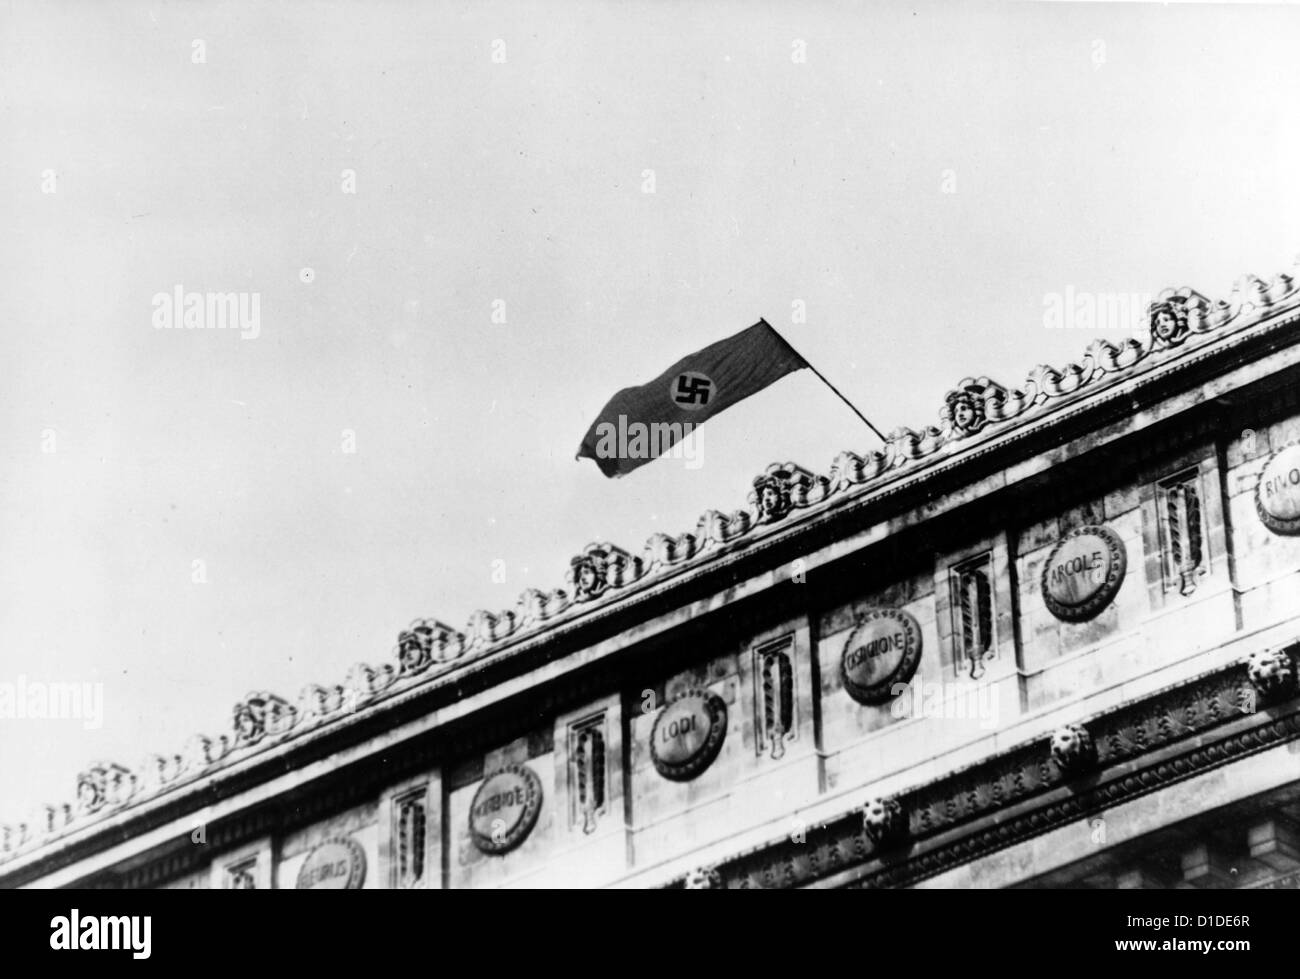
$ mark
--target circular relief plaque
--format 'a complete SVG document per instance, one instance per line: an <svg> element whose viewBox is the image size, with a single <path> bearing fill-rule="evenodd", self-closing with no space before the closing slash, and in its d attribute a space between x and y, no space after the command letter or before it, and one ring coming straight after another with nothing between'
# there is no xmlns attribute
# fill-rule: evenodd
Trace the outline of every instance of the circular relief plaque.
<svg viewBox="0 0 1300 979"><path fill-rule="evenodd" d="M725 702L715 694L703 689L692 689L679 694L660 712L650 732L652 762L661 776L674 781L686 781L694 778L708 767L718 755L726 734L727 711Z"/></svg>
<svg viewBox="0 0 1300 979"><path fill-rule="evenodd" d="M1042 573L1042 593L1048 609L1059 619L1070 622L1080 622L1093 618L1112 601L1121 586L1126 570L1126 550L1122 540L1109 527L1093 525L1076 529L1061 539L1050 553Z"/></svg>
<svg viewBox="0 0 1300 979"><path fill-rule="evenodd" d="M1271 455L1260 475L1256 490L1256 505L1259 516L1264 525L1276 533L1286 535L1300 535L1300 444L1290 443Z"/></svg>
<svg viewBox="0 0 1300 979"><path fill-rule="evenodd" d="M853 699L860 703L869 705L880 704L892 698L895 684L908 683L914 674L921 655L922 639L919 624L911 614L902 610L882 607L868 610L847 638L841 660L841 675L844 687Z"/></svg>
<svg viewBox="0 0 1300 979"><path fill-rule="evenodd" d="M472 840L481 851L491 854L503 854L519 845L527 836L536 822L542 799L541 781L531 769L523 765L511 765L487 776L471 801L469 821Z"/></svg>
<svg viewBox="0 0 1300 979"><path fill-rule="evenodd" d="M351 838L340 837L326 840L309 852L299 871L296 884L296 889L359 889L364 882L366 867L365 853L361 846Z"/></svg>

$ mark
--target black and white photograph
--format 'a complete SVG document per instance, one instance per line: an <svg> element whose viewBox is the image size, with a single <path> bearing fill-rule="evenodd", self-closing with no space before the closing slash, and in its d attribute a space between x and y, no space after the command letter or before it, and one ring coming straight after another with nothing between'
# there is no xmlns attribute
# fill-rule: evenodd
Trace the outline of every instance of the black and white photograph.
<svg viewBox="0 0 1300 979"><path fill-rule="evenodd" d="M0 16L0 889L56 909L13 944L165 963L163 913L195 908L226 930L246 899L158 898L160 890L905 890L950 892L936 917L972 920L1016 899L1049 930L1063 891L1110 891L1086 939L1111 960L1148 949L1220 956L1283 945L1258 917L1300 886L1300 10L1290 3L629 0L205 0L6 0ZM257 913L291 915L339 901L284 897ZM338 896L367 911L417 903Z"/></svg>

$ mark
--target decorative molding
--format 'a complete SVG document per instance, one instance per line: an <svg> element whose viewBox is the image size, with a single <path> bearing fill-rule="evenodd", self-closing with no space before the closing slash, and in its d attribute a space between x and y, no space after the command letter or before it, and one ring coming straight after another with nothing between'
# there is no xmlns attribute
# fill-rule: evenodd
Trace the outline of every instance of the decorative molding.
<svg viewBox="0 0 1300 979"><path fill-rule="evenodd" d="M284 699L274 694L263 692L251 693L234 707L233 722L236 746L255 745L269 735L273 736L285 733L292 728L296 720L297 710Z"/></svg>
<svg viewBox="0 0 1300 979"><path fill-rule="evenodd" d="M135 792L137 781L136 776L123 766L114 763L100 762L79 774L77 782L77 805L80 812L89 814L98 812L103 809L116 807L126 804ZM50 824L44 827L47 832L54 829L51 819L41 821ZM49 812L54 812L53 808L47 807Z"/></svg>
<svg viewBox="0 0 1300 979"><path fill-rule="evenodd" d="M1087 348L1082 362L1057 369L1042 364L1031 371L1021 389L1008 388L988 378L966 378L945 395L939 415L942 427L896 428L880 451L839 453L825 477L790 463L773 464L755 481L748 508L728 514L709 509L700 518L695 534L652 534L639 557L608 544L591 544L570 564L570 591L526 589L514 610L474 612L463 634L432 619L421 619L399 635L393 664L354 667L343 685L308 685L294 707L273 694L253 694L235 708L235 737L195 735L182 752L161 763L150 762L151 772L133 792L107 798L92 810L80 805L70 824L0 827L0 863L45 845L95 819L99 819L209 774L217 767L334 721L339 717L466 666L514 642L590 613L610 599L656 585L689 567L702 566L745 538L883 488L883 484L942 457L981 454L990 439L1015 432L1085 394L1096 392L1144 368L1174 361L1197 362L1219 345L1227 347L1247 328L1300 307L1295 278L1284 272L1267 282L1252 275L1240 278L1228 300L1212 302L1191 289L1165 290L1151 307L1148 337L1112 343L1098 338Z"/></svg>
<svg viewBox="0 0 1300 979"><path fill-rule="evenodd" d="M892 845L887 834L880 838L861 807L808 830L804 843L793 843L786 837L716 865L724 888L799 887L851 870L860 873L847 887L902 887L1077 819L1279 743L1300 738L1300 710L1274 719L1258 711L1244 661L1087 721L1095 756L1095 779L1071 788L1077 769L1060 767L1062 757L1088 757L1077 733L1068 752L1058 737L1028 742L970 767L893 797L906 817L907 853L881 863L880 857ZM1208 732L1253 716L1257 725L1214 739ZM927 850L922 844L969 824L974 829ZM884 802L872 800L876 826L885 820ZM1288 649L1288 658L1300 651L1298 643ZM1148 757L1149 765L1130 764Z"/></svg>

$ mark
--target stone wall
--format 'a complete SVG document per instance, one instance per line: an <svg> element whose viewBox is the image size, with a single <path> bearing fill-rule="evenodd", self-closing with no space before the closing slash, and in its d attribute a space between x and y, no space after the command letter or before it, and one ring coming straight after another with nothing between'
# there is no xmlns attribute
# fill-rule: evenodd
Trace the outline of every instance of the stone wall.
<svg viewBox="0 0 1300 979"><path fill-rule="evenodd" d="M936 778L1052 726L1071 704L1148 676L1163 683L1200 668L1193 661L1234 638L1300 617L1300 539L1265 527L1256 508L1255 488L1272 452L1300 438L1300 415L1231 436L1126 458L1113 480L1019 513L999 529L959 523L969 536L914 550L899 567L862 571L861 584L839 578L832 601L810 585L799 609L730 632L724 623L658 675L645 661L624 685L535 721L525 734L409 782L428 792L428 877L419 887L588 886L681 875L697 854L717 854L731 842L798 832L803 820ZM1077 622L1052 612L1044 598L1044 574L1063 539L1102 526L1117 539L1125 571L1105 605ZM278 840L274 883L291 887L304 859L322 841L345 836L362 846L369 866L364 887L393 885L392 791L379 799ZM881 609L902 611L916 623L920 654L913 674L900 675L890 697L865 703L846 687L842 663L864 624ZM725 732L712 761L688 779L665 777L651 748L657 719L677 698L693 693L717 698L725 707ZM526 766L541 789L533 828L502 852L484 852L470 833L471 807L487 779L510 766ZM979 654L971 652L962 569L974 566L987 584L989 613ZM167 886L201 886L208 878L195 872Z"/></svg>

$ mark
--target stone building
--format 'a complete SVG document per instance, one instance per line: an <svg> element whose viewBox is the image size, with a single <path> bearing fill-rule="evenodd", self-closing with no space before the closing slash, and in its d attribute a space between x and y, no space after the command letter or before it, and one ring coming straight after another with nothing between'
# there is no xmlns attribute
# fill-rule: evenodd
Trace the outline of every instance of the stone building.
<svg viewBox="0 0 1300 979"><path fill-rule="evenodd" d="M1296 887L1300 879L1300 445L1300 286L1286 273L1268 282L1247 276L1225 302L1184 290L1164 292L1151 307L1149 336L1092 343L1079 364L1036 368L1019 389L968 377L945 397L938 427L894 431L881 452L840 454L826 474L776 463L755 479L745 507L704 513L693 533L652 536L640 554L598 542L574 557L563 589L525 592L513 610L476 613L462 631L426 618L402 632L388 662L356 665L340 685L308 687L295 701L259 691L235 706L230 729L128 768L106 762L79 775L74 804L43 807L25 823L2 828L0 885L172 888L590 886L655 887Z"/></svg>

